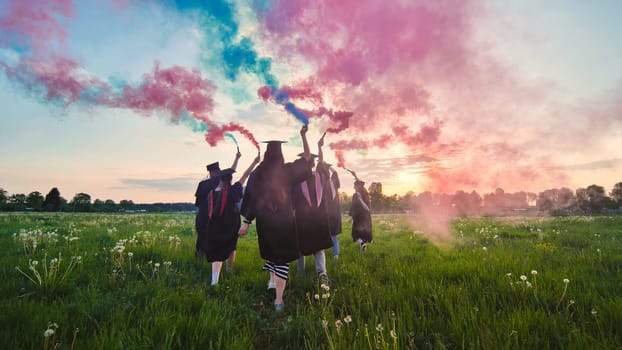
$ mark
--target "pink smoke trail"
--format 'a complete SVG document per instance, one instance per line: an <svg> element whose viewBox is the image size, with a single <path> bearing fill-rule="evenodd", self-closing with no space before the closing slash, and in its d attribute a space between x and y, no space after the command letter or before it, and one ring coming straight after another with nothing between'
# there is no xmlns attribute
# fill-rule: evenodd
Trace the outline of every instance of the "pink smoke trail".
<svg viewBox="0 0 622 350"><path fill-rule="evenodd" d="M206 141L211 145L214 146L220 141L224 138L225 134L229 132L237 132L245 136L255 146L258 151L260 150L259 144L251 132L242 126L236 123L231 122L231 123L221 126L215 124L210 122L208 125L208 131L205 136Z"/></svg>

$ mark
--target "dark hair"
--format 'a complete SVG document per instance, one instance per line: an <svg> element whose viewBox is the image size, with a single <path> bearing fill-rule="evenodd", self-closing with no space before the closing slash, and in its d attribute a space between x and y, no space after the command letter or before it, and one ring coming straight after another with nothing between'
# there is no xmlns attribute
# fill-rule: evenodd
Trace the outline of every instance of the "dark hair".
<svg viewBox="0 0 622 350"><path fill-rule="evenodd" d="M262 207L282 208L286 205L287 193L284 187L288 185L283 171L284 159L280 147L268 147L264 154L264 158L255 171L255 179L253 187L258 205Z"/></svg>

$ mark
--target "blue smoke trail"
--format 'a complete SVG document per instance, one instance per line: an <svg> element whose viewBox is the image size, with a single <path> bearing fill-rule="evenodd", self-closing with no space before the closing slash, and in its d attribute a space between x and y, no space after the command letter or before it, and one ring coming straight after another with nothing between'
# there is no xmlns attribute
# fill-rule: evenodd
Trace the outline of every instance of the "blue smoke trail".
<svg viewBox="0 0 622 350"><path fill-rule="evenodd" d="M236 146L239 146L237 141L233 134L227 132L227 133L224 134L224 135L232 140Z"/></svg>

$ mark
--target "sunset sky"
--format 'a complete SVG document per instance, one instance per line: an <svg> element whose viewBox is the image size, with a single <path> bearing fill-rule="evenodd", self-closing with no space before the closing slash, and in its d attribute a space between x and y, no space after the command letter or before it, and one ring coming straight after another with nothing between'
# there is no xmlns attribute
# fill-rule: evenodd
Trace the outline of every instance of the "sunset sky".
<svg viewBox="0 0 622 350"><path fill-rule="evenodd" d="M355 170L364 182L382 182L385 194L428 191L450 193L460 190L488 193L500 187L509 192L524 190L535 192L562 187L575 189L597 183L609 192L615 183L622 181L622 34L622 1L563 0L463 1L369 0L250 0L246 1L100 0L78 1L0 0L0 187L10 194L38 191L45 195L55 186L68 201L78 192L89 193L93 199L130 199L136 202L193 202L196 183L206 175L205 165L218 160L223 168L231 164L237 147L227 133L235 137L243 154L238 169L241 173L257 155L256 141L279 139L289 141L284 148L286 160L293 160L301 150L299 129L308 118L311 150L316 153L318 137L327 130L324 151L328 162ZM352 192L352 176L340 167L343 191Z"/></svg>

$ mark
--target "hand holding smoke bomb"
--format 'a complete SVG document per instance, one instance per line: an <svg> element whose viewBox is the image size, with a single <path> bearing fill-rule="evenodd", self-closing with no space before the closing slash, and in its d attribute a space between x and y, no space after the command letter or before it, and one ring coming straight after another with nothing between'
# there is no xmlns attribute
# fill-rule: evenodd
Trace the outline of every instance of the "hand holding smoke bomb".
<svg viewBox="0 0 622 350"><path fill-rule="evenodd" d="M318 141L318 146L321 147L324 145L324 138L327 132L325 131L321 137Z"/></svg>

